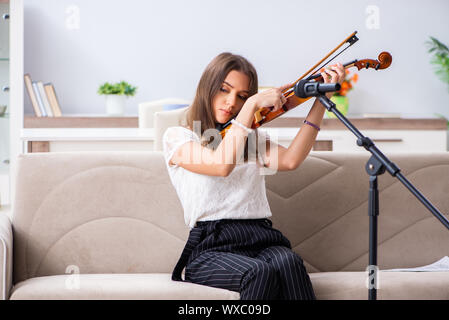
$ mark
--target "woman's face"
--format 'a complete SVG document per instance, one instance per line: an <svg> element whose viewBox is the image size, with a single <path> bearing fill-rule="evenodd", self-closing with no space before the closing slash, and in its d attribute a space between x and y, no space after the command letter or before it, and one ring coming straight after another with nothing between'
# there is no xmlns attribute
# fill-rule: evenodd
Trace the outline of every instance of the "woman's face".
<svg viewBox="0 0 449 320"><path fill-rule="evenodd" d="M215 121L222 124L226 123L240 111L249 95L249 76L239 71L233 70L228 73L219 91L212 100Z"/></svg>

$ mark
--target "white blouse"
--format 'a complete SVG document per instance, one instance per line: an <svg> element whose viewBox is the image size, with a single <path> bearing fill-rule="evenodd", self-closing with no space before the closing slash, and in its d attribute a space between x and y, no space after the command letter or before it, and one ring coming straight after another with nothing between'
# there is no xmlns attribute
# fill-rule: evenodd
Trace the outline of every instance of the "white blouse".
<svg viewBox="0 0 449 320"><path fill-rule="evenodd" d="M200 139L196 133L184 127L168 127L163 136L163 151L166 165L171 181L174 186L184 210L185 223L192 229L198 221L206 221L222 219L247 219L266 218L272 215L266 196L264 167L258 164L255 160L236 165L231 173L226 177L204 175L192 172L177 165L168 164L173 155L180 146L190 141L195 141L200 143ZM267 135L259 130L259 139L267 139L261 135Z"/></svg>

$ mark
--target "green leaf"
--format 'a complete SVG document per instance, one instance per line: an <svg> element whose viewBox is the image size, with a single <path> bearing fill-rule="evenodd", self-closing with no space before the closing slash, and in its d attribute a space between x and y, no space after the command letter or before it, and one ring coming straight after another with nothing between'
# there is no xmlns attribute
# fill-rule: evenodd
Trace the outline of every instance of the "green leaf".
<svg viewBox="0 0 449 320"><path fill-rule="evenodd" d="M100 86L97 92L97 93L101 95L106 94L114 94L131 96L135 95L137 87L134 87L129 84L125 81L120 81L120 82L112 84L108 82L106 82Z"/></svg>
<svg viewBox="0 0 449 320"><path fill-rule="evenodd" d="M430 40L426 41L426 44L429 48L428 52L433 55L430 61L431 64L434 65L434 71L440 80L449 85L449 49L446 45L442 43L437 39L431 36L430 35Z"/></svg>

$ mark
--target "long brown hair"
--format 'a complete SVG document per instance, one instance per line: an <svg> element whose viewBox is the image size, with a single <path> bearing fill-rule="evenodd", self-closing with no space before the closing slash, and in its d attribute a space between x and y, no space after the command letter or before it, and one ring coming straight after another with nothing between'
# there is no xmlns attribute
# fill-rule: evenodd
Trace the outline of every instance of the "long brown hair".
<svg viewBox="0 0 449 320"><path fill-rule="evenodd" d="M234 70L239 71L248 76L249 80L249 93L248 98L258 92L258 78L256 70L250 62L245 58L239 55L233 54L229 52L224 52L215 57L207 66L201 77L197 88L195 97L190 107L186 111L186 124L193 130L194 121L200 121L201 125L201 129L202 145L215 149L220 144L212 142L213 137L204 137L203 134L206 130L218 128L215 121L212 102L215 96L219 91L228 73ZM250 136L255 133L256 141L256 156L258 149L258 139L257 129L248 136L245 147L244 156L244 161L248 161L248 141L255 138Z"/></svg>

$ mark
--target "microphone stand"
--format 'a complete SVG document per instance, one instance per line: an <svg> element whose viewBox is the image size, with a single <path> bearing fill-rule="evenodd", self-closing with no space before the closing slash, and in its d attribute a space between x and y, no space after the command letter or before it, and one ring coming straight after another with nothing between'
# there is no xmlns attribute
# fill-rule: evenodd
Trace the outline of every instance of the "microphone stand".
<svg viewBox="0 0 449 320"><path fill-rule="evenodd" d="M369 300L377 300L377 274L378 270L377 263L377 243L378 225L379 205L378 182L378 176L387 171L401 182L448 230L449 228L449 221L400 173L400 169L392 162L378 149L370 138L365 136L357 130L352 123L337 110L334 103L323 94L316 94L317 98L328 111L334 113L339 120L357 137L357 145L363 147L372 154L365 166L365 169L369 176L369 208L368 212L369 218L369 265L367 269L369 277L368 294Z"/></svg>

